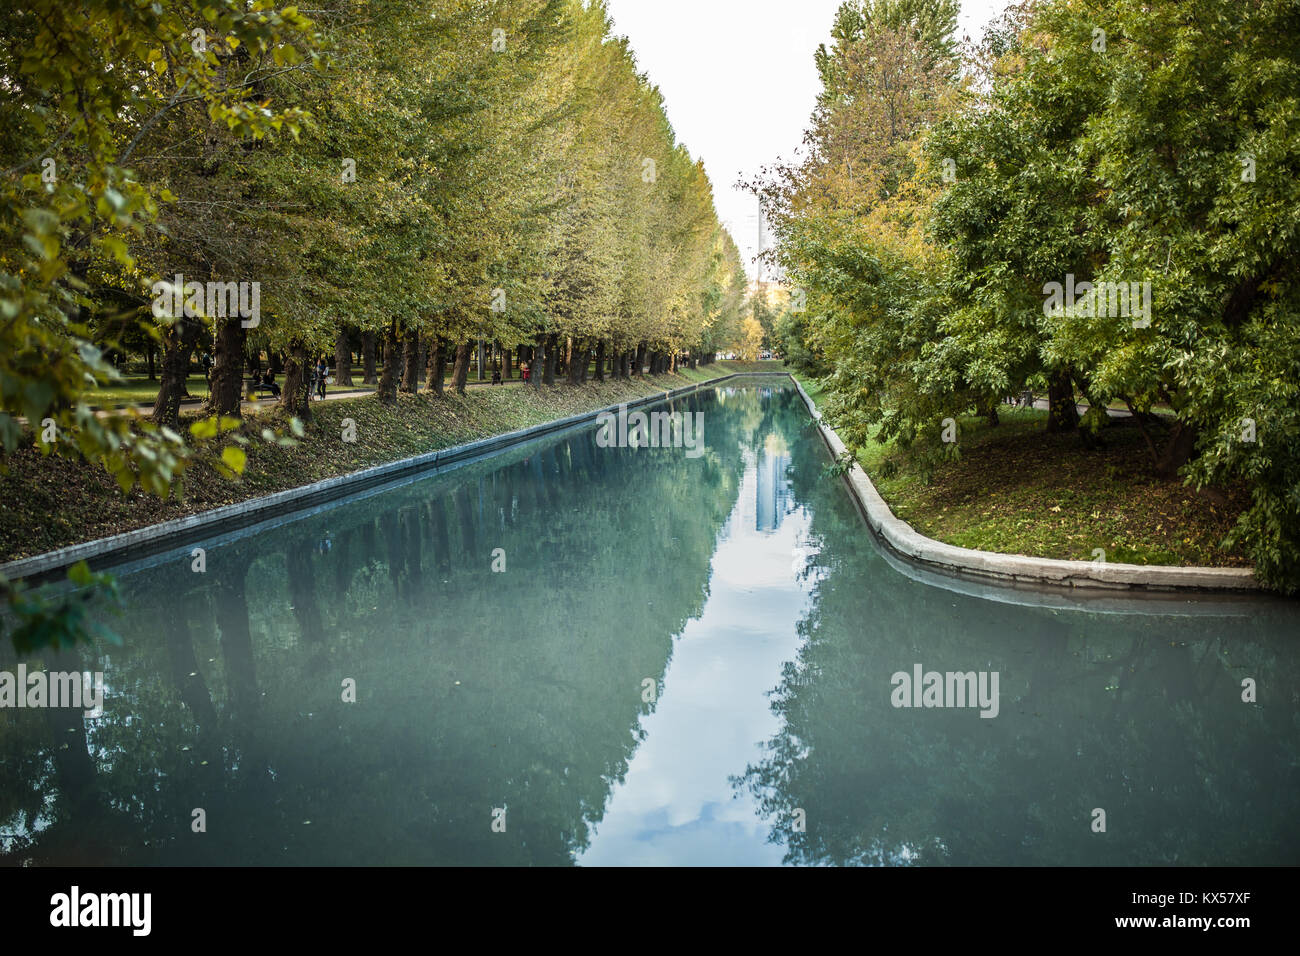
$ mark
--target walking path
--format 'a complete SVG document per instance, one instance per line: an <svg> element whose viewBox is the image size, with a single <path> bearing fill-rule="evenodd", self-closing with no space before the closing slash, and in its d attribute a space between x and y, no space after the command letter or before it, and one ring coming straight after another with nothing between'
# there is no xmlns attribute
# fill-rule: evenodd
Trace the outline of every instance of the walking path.
<svg viewBox="0 0 1300 956"><path fill-rule="evenodd" d="M1115 409L1107 408L1108 415L1113 418L1124 418L1131 417L1131 413L1127 410L1123 409ZM1036 399L1033 404L1034 408L1042 410L1050 410L1050 405L1047 399ZM1091 409L1087 403L1076 403L1076 409L1079 415L1081 416Z"/></svg>

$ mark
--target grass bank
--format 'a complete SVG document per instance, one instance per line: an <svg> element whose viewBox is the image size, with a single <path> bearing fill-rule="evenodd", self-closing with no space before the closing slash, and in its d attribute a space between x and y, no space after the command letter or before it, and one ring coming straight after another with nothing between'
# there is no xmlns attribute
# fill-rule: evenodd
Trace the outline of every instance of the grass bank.
<svg viewBox="0 0 1300 956"><path fill-rule="evenodd" d="M985 551L1059 559L1092 560L1101 548L1107 561L1132 564L1246 567L1251 564L1242 551L1222 544L1249 503L1244 489L1199 493L1177 481L1162 480L1151 472L1140 431L1126 419L1115 419L1103 433L1102 448L1086 451L1077 436L1045 434L1046 410L1000 408L1001 424L993 428L977 417L960 418L960 459L942 464L928 480L890 443L871 442L851 450L894 513L922 534L944 543ZM816 383L796 375L815 402L822 393L811 390ZM897 470L886 477L885 461L897 462Z"/></svg>
<svg viewBox="0 0 1300 956"><path fill-rule="evenodd" d="M347 474L372 466L491 436L737 372L782 370L780 363L718 362L711 366L669 375L573 386L476 388L461 396L400 395L396 406L382 406L371 395L316 403L303 440L293 448L270 447L254 438L248 447L248 462L241 478L227 480L202 463L193 465L174 497L164 501L138 490L123 495L113 478L98 466L76 459L41 456L33 447L8 457L6 474L0 475L0 562L26 557ZM270 408L247 418L244 431L253 437L274 420ZM356 443L342 442L343 419L355 422Z"/></svg>

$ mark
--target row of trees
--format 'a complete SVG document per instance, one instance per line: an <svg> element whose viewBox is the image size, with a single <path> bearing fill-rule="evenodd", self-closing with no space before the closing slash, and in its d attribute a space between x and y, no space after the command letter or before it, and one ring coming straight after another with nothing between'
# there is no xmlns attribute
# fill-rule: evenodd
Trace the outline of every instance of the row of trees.
<svg viewBox="0 0 1300 956"><path fill-rule="evenodd" d="M733 332L744 285L739 253L716 219L708 177L673 135L657 90L639 73L625 41L612 37L604 5L567 0L500 0L490 3L340 3L313 12L320 45L330 53L326 69L269 75L258 95L314 119L299 141L251 142L213 123L199 104L169 111L147 134L136 164L142 175L179 197L161 211L164 233L137 259L138 278L173 275L260 282L264 319L253 331L238 317L216 320L212 412L237 414L244 347L251 344L287 354L284 404L300 417L308 414L302 383L309 354L329 350L346 357L351 339L375 337L383 354L379 399L391 403L398 389L441 391L448 358L456 388L463 388L475 340L528 345L537 383L552 381L557 352L595 357L599 375L608 352L618 354L625 371L675 355L709 353ZM171 325L155 418L173 421L187 356L205 334L202 322ZM130 285L110 271L106 283ZM218 47L218 59L240 60ZM195 144L176 157L178 142ZM570 363L585 376L586 360Z"/></svg>
<svg viewBox="0 0 1300 956"><path fill-rule="evenodd" d="M452 358L461 385L475 340L529 346L544 381L557 351L598 359L597 368L667 367L674 357L708 355L737 338L745 284L739 252L716 218L708 177L674 136L657 90L640 74L625 40L613 37L604 4L567 0L428 0L422 3L336 0L315 6L310 20L294 7L206 0L195 5L89 3L85 11L37 0L4 11L3 202L4 411L6 448L17 445L17 415L72 430L85 385L113 378L101 352L144 317L164 348L156 421L174 427L190 357L210 344L215 358L211 412L238 414L245 349L266 348L288 356L289 410L306 415L300 382L307 356L376 335L386 354L379 398L389 402L417 356L428 356L427 386L440 391L445 357ZM259 313L236 315L200 298L196 312L157 316L158 280L258 285ZM128 424L88 446L130 444Z"/></svg>
<svg viewBox="0 0 1300 956"><path fill-rule="evenodd" d="M475 341L525 347L538 384L552 381L560 353L576 382L594 362L597 375L668 371L676 361L706 359L739 338L745 285L740 253L717 219L705 170L675 138L658 91L640 71L599 0L323 0L307 12L263 0L21 1L0 14L0 433L5 455L25 444L23 418L44 450L101 460L123 485L166 494L204 442L231 443L244 385L245 355L263 350L285 356L285 410L305 419L308 357L373 339L383 355L378 400L392 403L399 388L441 391L448 360L462 389ZM106 356L139 345L143 333L161 348L160 389L152 419L94 413L90 392L120 376ZM210 350L215 360L207 421L181 435L179 409L192 356ZM229 447L225 462L237 472L244 454Z"/></svg>
<svg viewBox="0 0 1300 956"><path fill-rule="evenodd" d="M873 429L922 454L952 453L941 440L941 420L971 409L992 415L1000 398L1039 383L1049 391L1049 431L1077 431L1086 446L1103 440L1107 403L1125 403L1142 429L1155 473L1201 486L1245 482L1253 500L1236 531L1266 583L1290 592L1300 586L1300 341L1295 264L1300 157L1300 27L1294 5L1281 0L1157 2L1050 0L1015 4L974 51L954 44L956 0L849 0L837 13L833 44L817 53L823 88L802 161L770 169L754 184L779 238L774 257L807 298L807 313L784 324L778 347L828 379L832 412L858 443ZM1076 398L1092 408L1080 421Z"/></svg>

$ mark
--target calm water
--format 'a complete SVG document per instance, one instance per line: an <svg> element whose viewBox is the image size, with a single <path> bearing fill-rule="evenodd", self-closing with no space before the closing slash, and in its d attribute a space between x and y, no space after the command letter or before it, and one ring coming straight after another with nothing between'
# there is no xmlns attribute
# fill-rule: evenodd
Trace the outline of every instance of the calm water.
<svg viewBox="0 0 1300 956"><path fill-rule="evenodd" d="M837 478L797 396L783 385L757 384L706 391L674 406L703 413L706 450L598 448L593 428L205 544L207 572L194 573L188 548L119 570L128 610L112 624L126 643L103 653L29 661L30 668L103 670L108 690L102 717L69 710L0 710L0 860L10 863L251 864L1293 864L1300 861L1299 605L1270 600L1078 601L926 576L881 553ZM892 676L923 670L998 674L998 716L969 707L894 707ZM1244 678L1257 681L1257 703L1242 702ZM206 833L192 832L193 809L205 810ZM1093 832L1094 808L1105 810L1106 832ZM0 671L17 666L2 648Z"/></svg>

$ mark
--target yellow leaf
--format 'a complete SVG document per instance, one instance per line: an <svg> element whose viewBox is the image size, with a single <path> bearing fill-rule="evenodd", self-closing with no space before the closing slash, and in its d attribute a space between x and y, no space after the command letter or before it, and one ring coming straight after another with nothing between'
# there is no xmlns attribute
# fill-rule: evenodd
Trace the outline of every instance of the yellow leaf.
<svg viewBox="0 0 1300 956"><path fill-rule="evenodd" d="M242 448L232 445L223 449L222 454L222 460L231 470L237 474L242 474L246 461L246 454Z"/></svg>

